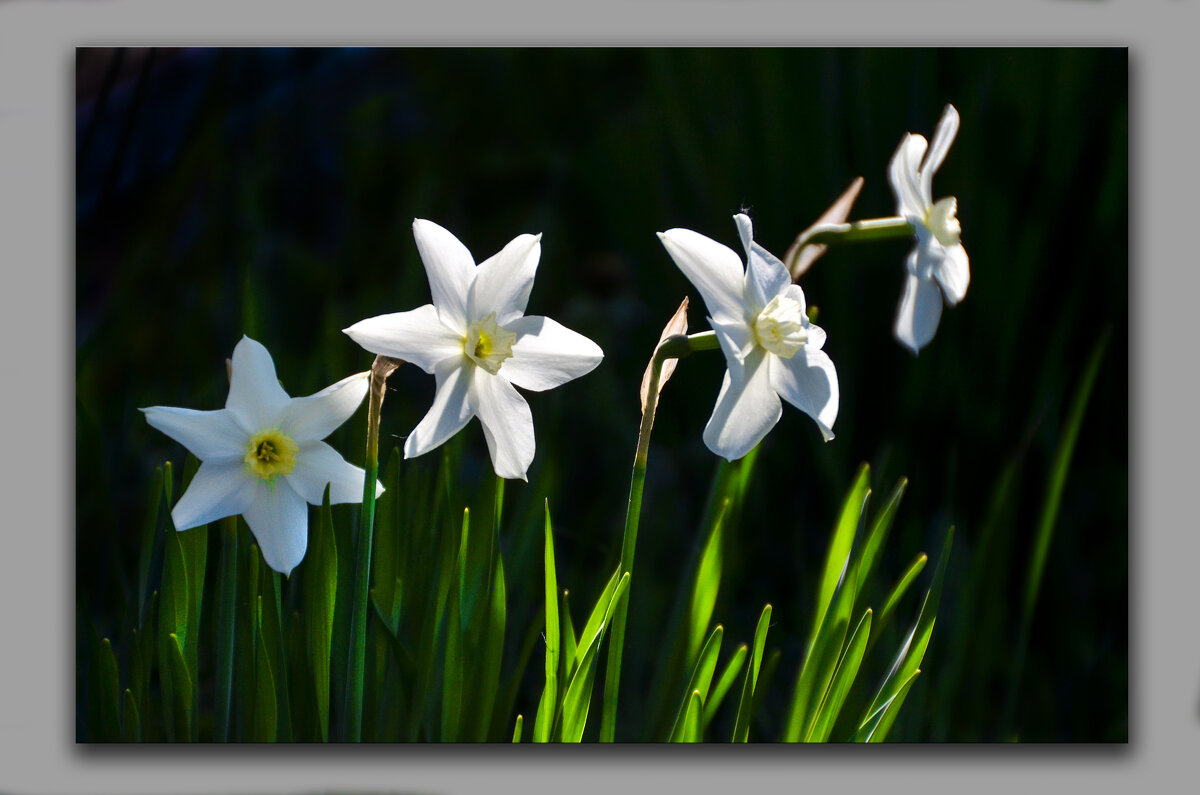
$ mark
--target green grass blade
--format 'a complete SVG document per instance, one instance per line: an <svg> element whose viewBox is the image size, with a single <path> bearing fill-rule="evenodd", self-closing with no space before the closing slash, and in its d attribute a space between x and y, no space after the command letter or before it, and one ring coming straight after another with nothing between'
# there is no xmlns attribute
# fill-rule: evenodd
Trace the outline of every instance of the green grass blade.
<svg viewBox="0 0 1200 795"><path fill-rule="evenodd" d="M489 739L488 732L499 692L507 616L507 597L503 558L496 549L491 595L488 600L489 612L486 623L487 630L483 643L482 671L479 689L475 697L477 703L476 726L476 740L481 742Z"/></svg>
<svg viewBox="0 0 1200 795"><path fill-rule="evenodd" d="M592 611L578 639L578 649L585 651L589 647L597 643L597 638L606 620L613 601L613 596L621 578L621 571L619 566L609 580L594 606Z"/></svg>
<svg viewBox="0 0 1200 795"><path fill-rule="evenodd" d="M890 729L909 690L921 672L920 669L915 669L904 681L893 695L870 715L861 727L855 737L856 742L880 743L884 741Z"/></svg>
<svg viewBox="0 0 1200 795"><path fill-rule="evenodd" d="M927 592L916 622L898 653L892 667L867 711L867 715L860 722L860 727L867 723L871 715L882 705L891 700L898 691L907 684L920 665L932 634L941 593L944 576L954 535L952 526L948 531L933 577L932 584Z"/></svg>
<svg viewBox="0 0 1200 795"><path fill-rule="evenodd" d="M398 633L401 614L401 600L403 588L403 579L401 573L401 552L402 542L398 532L397 505L401 492L399 481L399 472L401 461L399 450L394 447L387 463L386 477L381 478L385 483L385 492L377 498L375 522L376 530L373 534L374 548L371 559L375 609L393 637Z"/></svg>
<svg viewBox="0 0 1200 795"><path fill-rule="evenodd" d="M523 714L518 714L516 718L512 738L512 743L520 743L522 739L523 719Z"/></svg>
<svg viewBox="0 0 1200 795"><path fill-rule="evenodd" d="M172 729L174 741L189 741L193 735L192 727L194 723L193 704L194 696L193 685L178 636L171 632L164 644L166 651L166 672L171 684L170 690L172 702L170 706L170 719L173 723Z"/></svg>
<svg viewBox="0 0 1200 795"><path fill-rule="evenodd" d="M772 610L771 604L766 604L760 616L754 636L753 650L743 683L743 688L733 735L733 742L747 742L755 691Z"/></svg>
<svg viewBox="0 0 1200 795"><path fill-rule="evenodd" d="M866 501L870 493L869 482L869 466L863 463L860 467L854 482L846 497L828 549L818 588L813 622L806 648L811 651L815 643L826 613L832 604L834 596L847 570L854 540L866 508Z"/></svg>
<svg viewBox="0 0 1200 795"><path fill-rule="evenodd" d="M897 483L883 508L877 515L872 523L854 567L857 573L858 590L861 591L869 581L878 560L878 555L889 532L907 486L907 478L901 478Z"/></svg>
<svg viewBox="0 0 1200 795"><path fill-rule="evenodd" d="M574 668L577 657L577 635L572 622L569 601L569 591L563 589L560 608L560 640L561 644L560 653L562 661L559 681L564 682Z"/></svg>
<svg viewBox="0 0 1200 795"><path fill-rule="evenodd" d="M699 690L693 690L687 701L687 708L683 717L679 741L689 743L702 742L702 718L704 710L702 696Z"/></svg>
<svg viewBox="0 0 1200 795"><path fill-rule="evenodd" d="M918 554L905 570L885 598L880 614L879 620L874 623L868 648L873 648L884 628L888 626L900 601L907 592L912 583L925 567L928 559L927 554L923 552Z"/></svg>
<svg viewBox="0 0 1200 795"><path fill-rule="evenodd" d="M100 707L99 716L101 727L100 736L106 741L113 742L119 740L121 735L120 718L120 708L121 692L119 686L119 676L117 663L110 639L104 638L99 645L99 703Z"/></svg>
<svg viewBox="0 0 1200 795"><path fill-rule="evenodd" d="M214 708L214 741L227 742L231 740L231 711L233 700L234 657L235 651L237 618L238 550L238 518L234 516L220 521L221 551L218 567L218 606L216 694Z"/></svg>
<svg viewBox="0 0 1200 795"><path fill-rule="evenodd" d="M723 627L719 625L714 628L700 653L676 715L676 719L669 736L672 742L684 741L684 735L687 730L686 725L692 694L699 694L702 703L708 693L714 673L723 635ZM703 713L702 705L696 716L698 722Z"/></svg>
<svg viewBox="0 0 1200 795"><path fill-rule="evenodd" d="M580 647L582 651L580 661L567 683L563 701L560 738L563 742L580 742L585 728L591 700L596 667L595 662L605 629L615 610L619 608L628 591L630 574L626 572L611 591L606 587L604 594L610 595L594 630L590 632L591 621L581 637Z"/></svg>
<svg viewBox="0 0 1200 795"><path fill-rule="evenodd" d="M818 707L834 675L848 624L845 618L837 619L827 614L824 624L817 635L815 644L805 659L799 672L783 734L784 742L800 742L811 728Z"/></svg>
<svg viewBox="0 0 1200 795"><path fill-rule="evenodd" d="M445 651L441 738L444 743L458 741L460 720L463 704L463 690L465 683L463 603L468 584L468 572L467 559L469 548L469 509L464 509L456 568L456 589L450 600L447 617L447 633Z"/></svg>
<svg viewBox="0 0 1200 795"><path fill-rule="evenodd" d="M140 715L136 700L131 690L127 688L124 692L124 707L122 719L122 742L142 742Z"/></svg>
<svg viewBox="0 0 1200 795"><path fill-rule="evenodd" d="M748 645L743 643L738 646L733 655L727 663L705 702L703 722L704 728L710 724L728 692L734 683L748 655Z"/></svg>
<svg viewBox="0 0 1200 795"><path fill-rule="evenodd" d="M547 499L545 505L544 540L544 580L546 657L545 662L545 683L535 720L532 738L534 742L547 742L550 738L553 721L558 708L558 674L560 665L558 593L551 520Z"/></svg>
<svg viewBox="0 0 1200 795"><path fill-rule="evenodd" d="M311 535L304 572L303 606L306 620L307 644L317 716L318 739L323 742L329 739L329 710L331 694L331 669L332 641L338 577L338 557L330 503L330 491L327 485L316 525ZM389 535L386 529L377 535Z"/></svg>
<svg viewBox="0 0 1200 795"><path fill-rule="evenodd" d="M250 716L250 740L256 742L275 742L278 735L277 694L275 678L271 663L270 647L261 628L264 609L261 595L257 599L257 611L258 620L255 627L254 684L254 693L253 704Z"/></svg>
<svg viewBox="0 0 1200 795"><path fill-rule="evenodd" d="M260 627L267 652L276 689L276 711L278 724L277 737L280 741L291 741L291 724L289 686L285 664L286 656L284 645L284 630L281 619L280 589L280 574L272 569L261 581L262 589Z"/></svg>
<svg viewBox="0 0 1200 795"><path fill-rule="evenodd" d="M838 666L824 699L816 713L811 729L804 738L806 742L823 742L827 741L847 695L856 677L865 653L871 627L872 611L868 607L847 644L846 649Z"/></svg>
<svg viewBox="0 0 1200 795"><path fill-rule="evenodd" d="M718 511L703 549L694 579L689 609L687 654L686 662L690 664L695 659L710 625L719 591L723 565L723 537L724 517L729 510L730 500L726 497Z"/></svg>

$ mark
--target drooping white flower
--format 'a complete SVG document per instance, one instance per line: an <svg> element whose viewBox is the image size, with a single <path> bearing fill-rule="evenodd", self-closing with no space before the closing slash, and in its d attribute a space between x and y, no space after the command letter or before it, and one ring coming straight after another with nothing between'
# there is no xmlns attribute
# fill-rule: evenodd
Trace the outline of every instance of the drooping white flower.
<svg viewBox="0 0 1200 795"><path fill-rule="evenodd" d="M895 337L915 354L933 338L940 319L943 301L953 307L965 296L970 279L968 257L960 241L961 227L956 217L956 198L947 197L934 202L932 198L932 177L945 158L958 129L959 117L954 107L947 105L935 131L931 146L920 134L906 134L889 164L889 180L897 199L897 214L909 221L916 230L917 243L906 261L907 274L895 321Z"/></svg>
<svg viewBox="0 0 1200 795"><path fill-rule="evenodd" d="M546 317L524 316L540 255L540 235L522 234L477 267L468 249L450 232L429 220L415 219L413 232L430 284L433 302L412 310L364 319L343 331L368 351L412 362L436 378L436 394L431 409L405 440L406 459L424 454L444 443L476 416L480 419L496 473L500 477L524 479L534 456L535 444L531 409L513 385L533 391L548 390L592 371L604 357L600 348L589 339Z"/></svg>
<svg viewBox="0 0 1200 795"><path fill-rule="evenodd" d="M831 440L839 402L837 374L830 357L821 349L826 339L825 331L808 321L803 290L792 282L784 264L752 239L752 225L748 215L734 215L746 253L747 267L732 249L688 229L671 229L658 235L674 261L701 294L728 365L713 413L702 436L712 452L733 461L752 451L782 415L780 396L813 418L826 441Z"/></svg>
<svg viewBox="0 0 1200 795"><path fill-rule="evenodd" d="M362 502L365 471L345 461L334 449L321 440L346 421L360 405L368 389L369 373L354 374L308 397L290 398L277 380L274 362L264 345L244 336L233 351L229 394L224 409L204 411L158 406L142 409L148 423L188 448L202 463L172 512L172 519L179 532L232 515L243 514L269 567L286 575L303 559L307 548L308 514L306 504L322 504L326 484L330 485L330 503ZM377 483L377 497L384 488Z"/></svg>

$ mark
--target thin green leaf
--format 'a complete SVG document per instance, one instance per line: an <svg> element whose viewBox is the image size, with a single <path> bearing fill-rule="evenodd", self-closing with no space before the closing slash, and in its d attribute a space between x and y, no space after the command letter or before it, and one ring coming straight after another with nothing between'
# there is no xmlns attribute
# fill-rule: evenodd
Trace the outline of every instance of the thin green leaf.
<svg viewBox="0 0 1200 795"><path fill-rule="evenodd" d="M858 590L862 590L868 582L877 562L879 553L888 534L907 486L907 478L901 478L897 483L883 508L876 516L862 546L854 567L857 573Z"/></svg>
<svg viewBox="0 0 1200 795"><path fill-rule="evenodd" d="M872 619L872 611L868 607L847 644L830 686L821 705L815 714L811 729L804 738L806 742L823 742L827 741L847 695L856 677L866 650Z"/></svg>
<svg viewBox="0 0 1200 795"><path fill-rule="evenodd" d="M799 672L783 735L784 742L800 742L812 724L819 706L835 672L848 624L845 618L836 619L827 614L824 624L818 633L815 645L805 659Z"/></svg>
<svg viewBox="0 0 1200 795"><path fill-rule="evenodd" d="M253 708L250 717L250 740L256 742L275 742L278 735L278 726L276 684L271 662L270 647L262 631L263 604L261 595L257 600L257 612L259 619L255 628L255 668Z"/></svg>
<svg viewBox="0 0 1200 795"><path fill-rule="evenodd" d="M705 702L704 721L704 728L710 724L728 692L734 683L748 655L748 644L742 643L738 647L726 665Z"/></svg>
<svg viewBox="0 0 1200 795"><path fill-rule="evenodd" d="M893 695L873 713L868 718L856 735L855 740L859 742L865 742L876 743L884 741L892 725L907 694L921 671L917 668L904 681Z"/></svg>
<svg viewBox="0 0 1200 795"><path fill-rule="evenodd" d="M99 717L102 729L101 734L104 740L111 742L116 741L120 738L120 697L119 678L117 662L109 638L103 638L99 645L98 661L99 675Z"/></svg>
<svg viewBox="0 0 1200 795"><path fill-rule="evenodd" d="M620 566L614 572L598 599L578 639L578 649L585 649L594 644L607 618L613 599L613 595L617 587L621 573Z"/></svg>
<svg viewBox="0 0 1200 795"><path fill-rule="evenodd" d="M699 690L693 690L687 701L687 708L683 717L679 741L689 743L702 742L702 718L704 710L702 696Z"/></svg>
<svg viewBox="0 0 1200 795"><path fill-rule="evenodd" d="M761 662L772 609L771 604L766 604L762 612L756 628L750 664L747 669L733 735L733 742L747 742L754 698L754 694Z"/></svg>
<svg viewBox="0 0 1200 795"><path fill-rule="evenodd" d="M535 719L533 734L533 742L547 742L550 738L553 721L558 709L558 675L560 663L558 593L551 520L547 499L545 505L544 540L544 579L546 656L545 661L545 683Z"/></svg>
<svg viewBox="0 0 1200 795"><path fill-rule="evenodd" d="M442 742L452 742L458 740L463 690L466 676L463 643L466 629L463 625L464 597L468 583L468 568L467 564L469 531L469 509L464 509L459 544L459 550L455 569L457 588L450 601L447 620L447 633L445 651L442 711Z"/></svg>
<svg viewBox="0 0 1200 795"><path fill-rule="evenodd" d="M192 726L194 722L193 707L193 686L179 639L175 633L171 633L164 642L166 660L165 671L171 683L170 691L171 697L169 725L173 731L173 741L189 741L192 737Z"/></svg>
<svg viewBox="0 0 1200 795"><path fill-rule="evenodd" d="M516 718L512 739L512 743L520 743L522 739L523 719L523 714L518 714Z"/></svg>
<svg viewBox="0 0 1200 795"><path fill-rule="evenodd" d="M885 598L879 620L874 623L868 648L873 648L884 628L888 626L900 601L907 592L910 586L924 568L928 559L926 553L922 552L918 554L905 570Z"/></svg>
<svg viewBox="0 0 1200 795"><path fill-rule="evenodd" d="M723 635L723 627L719 625L714 628L700 653L693 670L682 700L677 711L676 719L669 736L672 742L684 741L684 737L691 694L698 693L702 702L707 696L714 673ZM702 708L696 717L698 722L703 712Z"/></svg>
<svg viewBox="0 0 1200 795"><path fill-rule="evenodd" d="M122 719L122 742L138 742L142 741L140 715L136 700L131 690L127 688L124 692L124 707Z"/></svg>
<svg viewBox="0 0 1200 795"><path fill-rule="evenodd" d="M569 604L569 590L563 589L560 610L560 632L562 665L560 667L560 682L564 682L574 668L577 658L577 637L573 626Z"/></svg>
<svg viewBox="0 0 1200 795"><path fill-rule="evenodd" d="M723 565L723 537L724 517L729 510L730 500L726 498L719 509L704 547L694 578L689 611L687 657L689 663L694 660L710 624L719 592Z"/></svg>
<svg viewBox="0 0 1200 795"><path fill-rule="evenodd" d="M329 739L329 709L331 694L331 666L333 627L336 605L338 574L338 557L330 503L330 489L327 485L316 525L311 534L303 575L304 579L303 601L308 643L307 647L317 714L318 738L323 742ZM382 527L377 537L391 534Z"/></svg>
<svg viewBox="0 0 1200 795"><path fill-rule="evenodd" d="M828 549L818 589L813 622L806 648L811 651L816 641L818 632L847 569L854 540L860 525L870 491L869 484L869 466L863 463L860 467L854 482L846 497Z"/></svg>
<svg viewBox="0 0 1200 795"><path fill-rule="evenodd" d="M564 742L580 742L585 728L592 694L595 671L595 662L605 629L613 613L620 605L628 591L630 575L627 571L619 580L611 593L607 587L604 592L611 594L607 604L601 613L594 631L590 633L586 627L582 637L587 643L581 642L582 658L567 683L563 703L560 738Z"/></svg>
<svg viewBox="0 0 1200 795"><path fill-rule="evenodd" d="M237 616L238 548L238 537L237 516L220 521L221 551L218 567L218 579L217 678L214 710L215 714L214 739L219 742L231 741L231 710L234 696L233 687Z"/></svg>

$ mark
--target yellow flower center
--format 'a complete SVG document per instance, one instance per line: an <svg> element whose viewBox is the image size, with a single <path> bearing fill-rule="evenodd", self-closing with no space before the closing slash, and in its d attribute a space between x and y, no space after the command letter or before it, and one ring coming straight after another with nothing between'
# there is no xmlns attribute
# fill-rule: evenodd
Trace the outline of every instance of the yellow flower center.
<svg viewBox="0 0 1200 795"><path fill-rule="evenodd" d="M937 240L944 246L954 246L960 242L961 226L956 216L957 203L955 197L946 197L935 203L927 212L925 222Z"/></svg>
<svg viewBox="0 0 1200 795"><path fill-rule="evenodd" d="M298 451L298 444L279 430L274 428L262 431L250 437L248 448L243 460L250 472L269 482L279 475L286 475L292 472L296 462L296 455Z"/></svg>
<svg viewBox="0 0 1200 795"><path fill-rule="evenodd" d="M753 325L755 336L758 344L768 351L789 360L806 344L808 336L803 308L800 302L785 295L778 295L772 299L756 318Z"/></svg>
<svg viewBox="0 0 1200 795"><path fill-rule="evenodd" d="M512 347L517 335L500 327L496 322L495 312L470 325L464 343L464 353L477 364L491 374L496 374L504 361L512 356Z"/></svg>

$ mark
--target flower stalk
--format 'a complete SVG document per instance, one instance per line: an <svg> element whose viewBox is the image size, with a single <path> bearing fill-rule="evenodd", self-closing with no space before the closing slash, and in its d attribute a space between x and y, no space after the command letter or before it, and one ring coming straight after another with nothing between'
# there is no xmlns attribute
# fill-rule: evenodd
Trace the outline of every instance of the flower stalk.
<svg viewBox="0 0 1200 795"><path fill-rule="evenodd" d="M795 248L797 252L805 246L868 242L891 239L909 240L915 233L915 227L902 216L889 217L863 220L845 223L816 225L807 230L797 242Z"/></svg>
<svg viewBox="0 0 1200 795"><path fill-rule="evenodd" d="M363 689L365 660L367 608L376 494L375 485L378 473L378 442L381 410L387 379L403 362L380 354L375 360L370 372L364 491L361 506L350 632L349 657L345 698L346 739L355 743L361 741Z"/></svg>
<svg viewBox="0 0 1200 795"><path fill-rule="evenodd" d="M630 494L621 548L621 574L632 573L640 517L650 437L653 427L660 387L659 383L664 363L669 359L681 359L695 351L718 350L720 346L715 333L708 331L688 336L675 334L662 341L656 349L652 359L650 377L636 448L631 480ZM606 675L600 733L600 742L613 742L615 738L615 726L624 638L627 617L628 599L623 599L616 605L612 619L610 643L606 666Z"/></svg>

